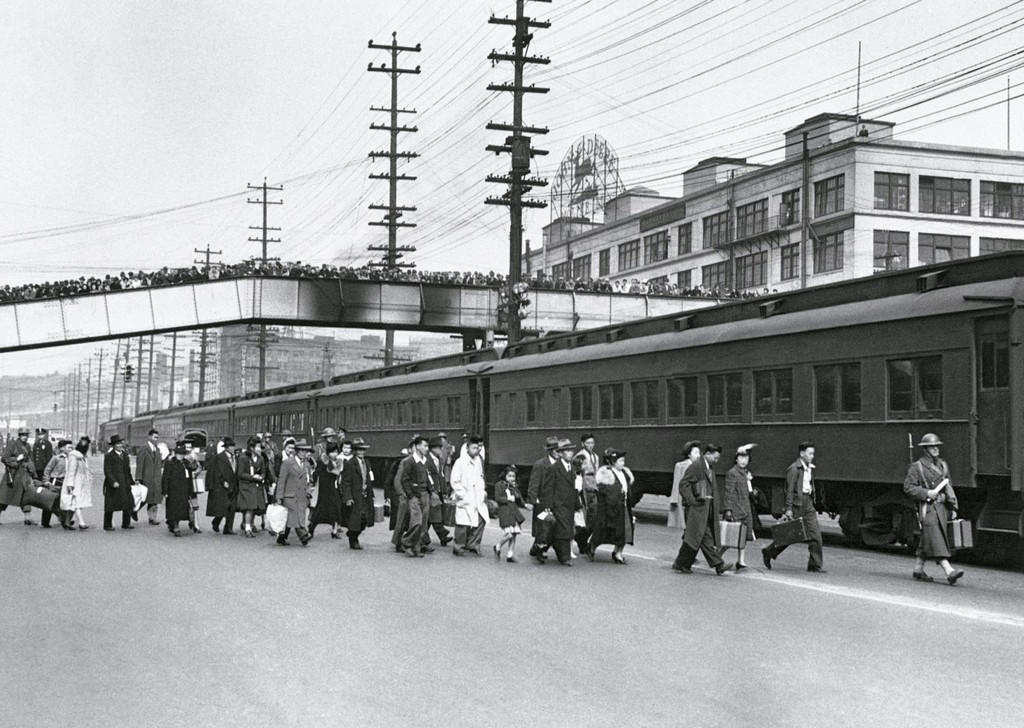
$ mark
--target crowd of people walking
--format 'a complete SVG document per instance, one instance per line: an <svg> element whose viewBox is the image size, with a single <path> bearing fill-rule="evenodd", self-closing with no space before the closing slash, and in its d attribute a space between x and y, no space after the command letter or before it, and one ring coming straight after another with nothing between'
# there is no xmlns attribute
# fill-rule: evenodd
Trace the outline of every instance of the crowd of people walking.
<svg viewBox="0 0 1024 728"><path fill-rule="evenodd" d="M164 505L164 523L171 534L180 538L184 522L194 534L202 531L197 520L200 493L207 492L205 513L214 532L251 538L268 529L287 547L293 529L301 545L309 545L319 525L329 529L333 539L347 538L351 550L362 550L361 533L390 516L391 543L397 552L416 559L435 552L430 532L457 557L483 555L483 537L488 520L497 518L502 535L491 547L495 557L515 564L517 541L528 510L532 511L530 558L545 564L551 551L559 565L571 567L580 554L593 560L600 546L610 545L612 562L626 565L625 547L635 542L636 520L633 511L643 494L626 462L627 453L611 446L598 455L594 434L584 433L578 443L553 436L546 438L543 456L533 463L524 495L516 465L508 465L488 493L483 439L467 434L457 449L442 431L433 437L416 434L383 476L384 504L375 504L376 477L366 455L370 445L361 438L350 439L344 429L327 427L314 445L285 431L279 450L270 432L253 434L240 449L230 436L211 443L204 453L183 439L168 450L154 428L137 454L134 476L124 438L113 434L103 461L103 530L114 531L114 516L120 514L120 528L130 531L143 512L151 525L160 525L159 506ZM749 467L755 443L739 445L722 484L715 473L724 448L694 440L683 445L684 459L675 465L667 525L684 530L672 570L689 575L699 554L718 576L744 571L746 545L756 539L758 493ZM4 447L0 485L0 516L8 506L20 507L29 526L33 506L43 510L42 526L48 529L55 514L65 530L87 530L83 511L91 507L90 439L58 440L55 449L43 429L30 447L24 427ZM928 560L935 560L952 586L965 574L949 564L953 549L946 524L956 519L957 500L936 434L926 434L917 445L925 452L908 470L903 492L917 504L921 535L913 576L916 581L935 581L923 571ZM815 443L804 441L786 473L784 527L773 529L773 540L760 551L768 571L791 543L808 544L807 572L825 573L814 473ZM734 549L735 561L724 560Z"/></svg>

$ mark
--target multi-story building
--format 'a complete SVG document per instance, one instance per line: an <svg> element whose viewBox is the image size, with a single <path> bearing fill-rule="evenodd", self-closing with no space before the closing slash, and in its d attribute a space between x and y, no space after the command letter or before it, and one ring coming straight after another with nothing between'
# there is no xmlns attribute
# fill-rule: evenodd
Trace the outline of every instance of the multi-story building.
<svg viewBox="0 0 1024 728"><path fill-rule="evenodd" d="M669 199L642 187L609 201L603 225L576 218L555 220L544 229L544 248L528 252L527 273L566 278L660 281L686 288L757 290L784 290L868 275L877 272L1024 247L1024 153L894 140L894 123L823 113L786 132L784 161L769 165L748 164L745 159L720 157L706 159L684 173L683 197Z"/></svg>

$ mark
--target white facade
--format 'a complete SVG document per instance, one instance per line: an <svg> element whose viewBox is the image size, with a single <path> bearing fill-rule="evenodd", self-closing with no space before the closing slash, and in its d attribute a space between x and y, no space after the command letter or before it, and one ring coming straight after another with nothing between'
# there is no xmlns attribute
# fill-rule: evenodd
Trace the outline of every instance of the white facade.
<svg viewBox="0 0 1024 728"><path fill-rule="evenodd" d="M528 271L554 277L649 281L661 279L680 286L748 290L785 290L863 276L879 271L1024 247L1024 153L893 141L892 124L838 115L820 115L786 133L787 159L765 168L727 157L706 160L684 174L684 197L677 199L655 198L661 204L592 228L578 224L566 234L557 220L545 229L546 249L530 251ZM805 231L803 204L790 204L794 195L811 203ZM801 149L806 132L809 152L805 163Z"/></svg>

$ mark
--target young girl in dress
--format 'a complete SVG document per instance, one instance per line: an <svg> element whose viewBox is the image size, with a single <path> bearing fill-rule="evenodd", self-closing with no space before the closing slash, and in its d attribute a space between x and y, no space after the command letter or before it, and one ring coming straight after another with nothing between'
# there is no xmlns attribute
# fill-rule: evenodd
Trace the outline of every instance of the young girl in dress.
<svg viewBox="0 0 1024 728"><path fill-rule="evenodd" d="M516 481L517 474L515 465L509 465L502 477L494 486L494 498L498 505L498 514L499 526L504 530L500 541L493 548L496 558L501 559L501 547L507 543L508 545L506 558L507 562L514 563L518 561L515 557L514 552L517 535L521 532L521 528L524 518L519 508L524 502Z"/></svg>

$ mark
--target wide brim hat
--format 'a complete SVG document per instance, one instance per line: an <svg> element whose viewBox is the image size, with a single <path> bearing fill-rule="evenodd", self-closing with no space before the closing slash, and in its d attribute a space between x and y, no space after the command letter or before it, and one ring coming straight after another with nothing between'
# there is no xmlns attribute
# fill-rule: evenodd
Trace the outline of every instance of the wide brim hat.
<svg viewBox="0 0 1024 728"><path fill-rule="evenodd" d="M333 428L329 427L325 427L319 434L320 437L329 437L334 436L338 433Z"/></svg>
<svg viewBox="0 0 1024 728"><path fill-rule="evenodd" d="M27 435L31 434L29 430L27 428L21 427L23 428L19 428L18 433L19 437L21 435Z"/></svg>
<svg viewBox="0 0 1024 728"><path fill-rule="evenodd" d="M938 437L938 436L932 433L928 433L923 436L921 440L917 445L919 447L940 446L944 444Z"/></svg>
<svg viewBox="0 0 1024 728"><path fill-rule="evenodd" d="M754 448L757 447L757 443L748 443L743 445L742 445L737 448L736 455L751 455L750 451Z"/></svg>
<svg viewBox="0 0 1024 728"><path fill-rule="evenodd" d="M547 437L545 443L545 449L549 451L554 451L558 450L559 443L559 439L555 437Z"/></svg>
<svg viewBox="0 0 1024 728"><path fill-rule="evenodd" d="M370 446L367 444L363 438L356 438L351 442L353 450L364 450L369 449Z"/></svg>
<svg viewBox="0 0 1024 728"><path fill-rule="evenodd" d="M124 438L117 434L115 434L110 437L109 442L111 446L124 442Z"/></svg>
<svg viewBox="0 0 1024 728"><path fill-rule="evenodd" d="M309 445L305 439L301 439L295 442L295 446L296 450L313 450L312 446Z"/></svg>
<svg viewBox="0 0 1024 728"><path fill-rule="evenodd" d="M575 449L574 443L570 440L566 438L561 438L563 439L558 440L555 450L559 452L564 451L571 451Z"/></svg>

